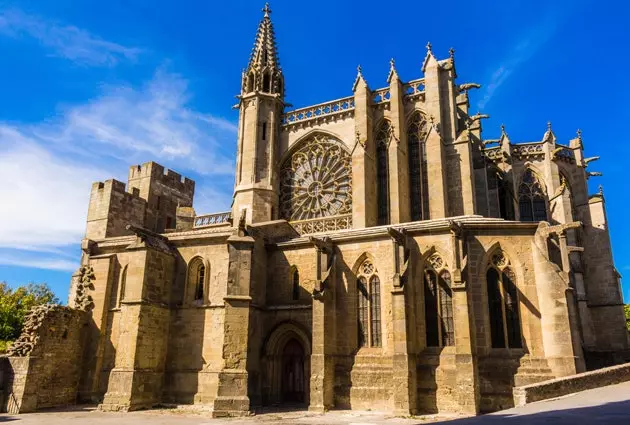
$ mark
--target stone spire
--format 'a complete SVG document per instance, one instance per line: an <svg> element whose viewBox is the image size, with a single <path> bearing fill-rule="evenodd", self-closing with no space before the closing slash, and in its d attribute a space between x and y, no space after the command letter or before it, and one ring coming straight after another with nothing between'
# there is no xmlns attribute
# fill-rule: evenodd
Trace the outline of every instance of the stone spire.
<svg viewBox="0 0 630 425"><path fill-rule="evenodd" d="M255 40L254 46L251 53L248 65L243 76L243 83L242 92L245 94L253 91L257 91L269 93L276 93L282 96L284 92L282 71L280 65L273 24L270 17L271 11L268 2L263 9L263 17L259 24Z"/></svg>

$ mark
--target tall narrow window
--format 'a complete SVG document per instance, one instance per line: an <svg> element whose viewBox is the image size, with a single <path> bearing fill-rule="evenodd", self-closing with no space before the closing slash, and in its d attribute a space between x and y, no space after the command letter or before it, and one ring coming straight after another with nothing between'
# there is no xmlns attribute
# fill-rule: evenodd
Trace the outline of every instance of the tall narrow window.
<svg viewBox="0 0 630 425"><path fill-rule="evenodd" d="M368 327L368 297L367 282L364 276L360 276L357 281L358 313L358 328L359 346L362 347L367 345L369 332Z"/></svg>
<svg viewBox="0 0 630 425"><path fill-rule="evenodd" d="M192 293L192 296L189 295L196 304L203 304L204 300L204 294L206 277L207 271L202 258L200 257L196 257L189 263L188 276L189 294Z"/></svg>
<svg viewBox="0 0 630 425"><path fill-rule="evenodd" d="M371 346L376 347L381 347L381 316L380 293L380 281L377 275L373 275L370 279L370 304L371 326Z"/></svg>
<svg viewBox="0 0 630 425"><path fill-rule="evenodd" d="M265 72L263 78L263 92L270 93L271 91L271 80L269 72Z"/></svg>
<svg viewBox="0 0 630 425"><path fill-rule="evenodd" d="M120 305L125 298L127 273L128 267L126 264L123 270L120 281L119 290L118 308Z"/></svg>
<svg viewBox="0 0 630 425"><path fill-rule="evenodd" d="M390 220L389 197L389 184L388 161L388 151L391 134L391 127L388 121L383 121L376 135L377 174L377 224L382 225L389 224Z"/></svg>
<svg viewBox="0 0 630 425"><path fill-rule="evenodd" d="M292 299L295 300L299 300L300 294L300 290L299 273L296 267L293 269L292 278Z"/></svg>
<svg viewBox="0 0 630 425"><path fill-rule="evenodd" d="M265 141L266 139L267 128L267 124L268 123L264 122L262 124L262 140Z"/></svg>
<svg viewBox="0 0 630 425"><path fill-rule="evenodd" d="M359 268L357 280L357 290L358 304L357 302L359 328L358 332L359 340L359 346L382 347L381 306L380 281L377 272L372 262L367 258Z"/></svg>
<svg viewBox="0 0 630 425"><path fill-rule="evenodd" d="M500 250L492 256L491 264L486 274L491 332L491 340L493 348L522 348L522 341L517 287L515 281L515 275L510 266L509 261Z"/></svg>
<svg viewBox="0 0 630 425"><path fill-rule="evenodd" d="M426 121L421 113L416 111L412 116L408 124L408 130L407 134L408 148L409 185L410 197L410 206L411 220L415 221L428 218L428 208L424 213L424 198L427 197L427 191L425 187L426 159L424 155L424 147L427 134L427 125Z"/></svg>
<svg viewBox="0 0 630 425"><path fill-rule="evenodd" d="M527 169L524 174L521 181L518 192L519 196L519 203L520 221L542 221L547 220L547 211L546 206L545 193L539 180L531 169Z"/></svg>
<svg viewBox="0 0 630 425"><path fill-rule="evenodd" d="M430 256L427 261L427 265L424 272L425 317L426 331L426 340L427 346L449 346L454 345L454 330L452 301L451 278L450 274L446 268L446 264L440 255L436 253Z"/></svg>

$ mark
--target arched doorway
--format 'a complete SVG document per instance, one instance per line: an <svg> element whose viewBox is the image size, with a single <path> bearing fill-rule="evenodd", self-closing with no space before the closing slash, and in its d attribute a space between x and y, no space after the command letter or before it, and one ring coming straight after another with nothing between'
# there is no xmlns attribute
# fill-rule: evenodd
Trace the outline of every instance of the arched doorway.
<svg viewBox="0 0 630 425"><path fill-rule="evenodd" d="M292 338L285 345L282 355L282 382L281 393L283 402L294 403L305 403L305 388L304 351L301 345L296 339Z"/></svg>
<svg viewBox="0 0 630 425"><path fill-rule="evenodd" d="M310 396L309 392L310 382L310 339L305 331L298 325L291 323L283 323L273 330L266 342L262 361L264 374L262 381L262 387L263 405L299 405L304 406L308 405Z"/></svg>

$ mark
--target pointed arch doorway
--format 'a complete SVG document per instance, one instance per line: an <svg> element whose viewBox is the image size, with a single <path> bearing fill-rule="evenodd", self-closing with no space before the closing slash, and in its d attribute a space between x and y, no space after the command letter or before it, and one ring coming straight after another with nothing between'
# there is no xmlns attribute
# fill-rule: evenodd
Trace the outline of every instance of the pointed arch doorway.
<svg viewBox="0 0 630 425"><path fill-rule="evenodd" d="M309 405L310 395L309 391L310 383L310 339L308 333L298 325L291 323L284 323L275 328L271 333L266 342L263 359L263 369L265 374L262 384L263 388L263 401L265 405L305 407Z"/></svg>

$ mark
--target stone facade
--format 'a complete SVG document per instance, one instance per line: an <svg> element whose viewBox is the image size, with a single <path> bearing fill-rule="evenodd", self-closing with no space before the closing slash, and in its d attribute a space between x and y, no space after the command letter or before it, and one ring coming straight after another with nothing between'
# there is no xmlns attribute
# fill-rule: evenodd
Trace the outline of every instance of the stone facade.
<svg viewBox="0 0 630 425"><path fill-rule="evenodd" d="M486 116L469 114L468 92L480 85L457 83L453 50L446 59L437 59L429 44L422 68L424 77L405 82L400 79L392 60L386 88L371 90L359 69L351 96L300 109L285 111L283 71L280 66L270 14L266 6L241 86L233 211L198 216L192 207L194 183L152 162L130 168L128 185L112 180L93 185L81 262L93 275L89 296L93 305L77 399L98 401L102 410L132 410L166 403L199 405L219 416L242 415L260 405L301 404L318 411L334 408L389 410L401 415L436 412L478 413L513 406L512 388L585 371L585 352L621 352L628 344L619 278L613 263L603 193L588 194L587 179L597 174L586 169L596 158L585 158L581 134L564 144L558 142L550 125L539 142L512 143L504 129L499 140L482 139L481 122ZM83 290L81 272L73 280L70 299Z"/></svg>

